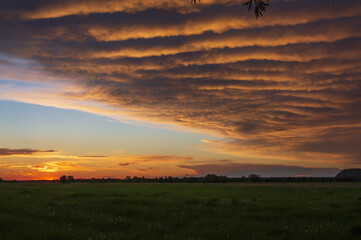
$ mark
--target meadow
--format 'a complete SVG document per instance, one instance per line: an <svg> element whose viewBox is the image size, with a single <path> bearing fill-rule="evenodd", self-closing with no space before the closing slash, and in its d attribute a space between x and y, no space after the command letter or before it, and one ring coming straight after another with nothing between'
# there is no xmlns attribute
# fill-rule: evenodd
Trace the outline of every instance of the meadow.
<svg viewBox="0 0 361 240"><path fill-rule="evenodd" d="M25 240L58 239L96 240L105 239L213 239L318 239L361 239L361 183L216 183L212 184L202 183L193 184L181 183L76 183L69 184L51 183L0 183L0 240L6 240L27 239Z"/></svg>

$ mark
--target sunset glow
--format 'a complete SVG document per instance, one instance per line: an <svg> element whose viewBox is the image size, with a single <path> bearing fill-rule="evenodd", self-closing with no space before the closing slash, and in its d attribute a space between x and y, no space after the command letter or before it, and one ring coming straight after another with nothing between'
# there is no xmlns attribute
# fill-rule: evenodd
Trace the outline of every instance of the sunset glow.
<svg viewBox="0 0 361 240"><path fill-rule="evenodd" d="M202 0L200 4L191 4L189 0L147 0L141 1L93 0L34 1L30 0L1 0L0 5L0 177L9 180L54 180L65 174L80 178L123 178L127 176L153 177L168 176L197 176L211 173L232 176L240 176L256 173L265 176L333 176L341 169L361 167L361 30L361 1L349 0L338 1L320 0L272 0L264 16L256 18L243 4L243 0Z"/></svg>

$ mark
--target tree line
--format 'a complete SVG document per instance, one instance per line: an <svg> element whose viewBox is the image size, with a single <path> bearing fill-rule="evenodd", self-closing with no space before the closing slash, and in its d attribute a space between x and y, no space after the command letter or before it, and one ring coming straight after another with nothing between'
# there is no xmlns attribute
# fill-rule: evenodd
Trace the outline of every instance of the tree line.
<svg viewBox="0 0 361 240"><path fill-rule="evenodd" d="M59 182L62 183L75 183L79 182L88 183L119 182L130 183L231 183L254 182L342 182L361 181L361 177L262 177L255 175L248 177L243 176L241 177L229 177L220 175L220 176L213 174L208 174L208 175L196 177L192 176L182 177L175 177L169 176L152 178L140 177L135 176L133 177L128 176L124 178L91 178L87 179L81 178L75 178L72 176L65 176L60 177Z"/></svg>
<svg viewBox="0 0 361 240"><path fill-rule="evenodd" d="M347 176L325 177L260 177L259 175L253 174L249 175L248 177L244 176L240 177L229 177L221 175L209 174L203 176L194 176L176 177L168 176L151 178L141 177L136 176L132 177L128 176L124 178L75 178L72 176L66 176L64 175L59 178L59 180L5 180L0 177L0 182L47 182L74 183L117 183L115 182L124 183L236 183L259 182L319 182L361 182L361 176Z"/></svg>

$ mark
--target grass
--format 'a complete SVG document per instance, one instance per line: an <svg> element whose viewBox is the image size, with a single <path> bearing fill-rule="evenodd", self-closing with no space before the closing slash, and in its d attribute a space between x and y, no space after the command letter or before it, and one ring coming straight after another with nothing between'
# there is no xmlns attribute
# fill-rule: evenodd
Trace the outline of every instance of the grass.
<svg viewBox="0 0 361 240"><path fill-rule="evenodd" d="M0 183L0 239L5 240L78 239L94 240L109 239L225 239L329 239L361 239L361 183L272 184L151 184L107 183L81 184L37 183Z"/></svg>

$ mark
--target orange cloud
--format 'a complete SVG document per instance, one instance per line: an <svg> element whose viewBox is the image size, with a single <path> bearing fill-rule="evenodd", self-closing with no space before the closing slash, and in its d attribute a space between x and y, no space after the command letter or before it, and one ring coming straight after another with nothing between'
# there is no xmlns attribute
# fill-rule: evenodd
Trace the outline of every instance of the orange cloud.
<svg viewBox="0 0 361 240"><path fill-rule="evenodd" d="M91 0L91 2L67 0L60 4L52 1L41 3L34 2L27 8L15 8L6 0L1 2L0 34L1 38L0 51L16 57L30 59L40 65L46 76L58 76L61 86L54 91L46 90L42 92L4 91L3 97L62 107L75 108L110 116L120 115L157 123L168 123L192 129L215 132L230 141L208 142L202 147L242 157L311 162L349 166L359 164L361 153L359 149L361 128L360 73L361 53L359 24L361 16L361 5L360 1L346 0L338 7L327 7L312 0L272 2L272 10L263 18L257 20L244 13L248 10L233 1L205 1L202 6L194 8L186 1L132 1L124 2ZM124 174L130 174L152 168L151 164L156 164L158 169L180 171L176 166L177 162L189 162L191 158L177 156L139 155L115 157L95 156L83 157L44 153L43 160L47 158L71 159L80 167L95 162L98 157L107 162L103 171L110 171L114 166ZM38 164L49 169L62 169L61 166ZM12 70L3 75L14 77L16 72Z"/></svg>
<svg viewBox="0 0 361 240"><path fill-rule="evenodd" d="M159 163L164 162L168 163L175 162L188 162L193 160L193 158L191 157L178 156L170 155L132 155L130 156L121 156L117 158L120 159L128 159L132 160L132 163L154 163L152 162Z"/></svg>
<svg viewBox="0 0 361 240"><path fill-rule="evenodd" d="M101 177L123 178L126 176L144 176L148 177L165 176L182 176L195 173L194 171L185 169L178 167L178 164L188 164L192 162L192 157L172 155L132 155L110 156L93 156L81 157L61 154L35 158L25 155L20 157L12 156L7 156L0 168L0 176L6 179L22 179L26 180L35 179L57 179L62 175L72 175L76 177L88 178L95 177ZM30 161L34 164L29 164Z"/></svg>
<svg viewBox="0 0 361 240"><path fill-rule="evenodd" d="M52 172L67 171L75 171L73 170L80 171L85 171L88 169L80 167L78 165L71 162L59 162L55 161L53 162L44 162L43 165L37 165L27 166L31 169L38 170L36 171L43 172L49 172L54 173Z"/></svg>

